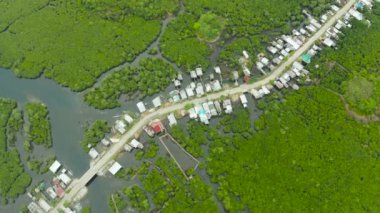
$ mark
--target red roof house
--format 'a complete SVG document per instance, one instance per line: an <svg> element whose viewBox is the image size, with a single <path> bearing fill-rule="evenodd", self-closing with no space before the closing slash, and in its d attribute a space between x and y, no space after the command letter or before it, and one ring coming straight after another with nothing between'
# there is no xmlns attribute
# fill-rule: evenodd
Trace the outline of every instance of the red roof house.
<svg viewBox="0 0 380 213"><path fill-rule="evenodd" d="M164 131L165 131L165 127L163 125L160 120L155 120L151 122L149 126L151 127L156 134L158 134Z"/></svg>

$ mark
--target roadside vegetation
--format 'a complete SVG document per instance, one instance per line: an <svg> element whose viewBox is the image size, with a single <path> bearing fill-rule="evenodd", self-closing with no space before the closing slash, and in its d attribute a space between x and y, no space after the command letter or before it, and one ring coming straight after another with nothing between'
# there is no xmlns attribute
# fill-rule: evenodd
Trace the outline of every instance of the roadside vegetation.
<svg viewBox="0 0 380 213"><path fill-rule="evenodd" d="M25 113L27 118L27 122L26 131L27 137L23 147L28 151L31 151L33 145L31 144L33 143L37 145L42 145L46 148L50 148L52 146L52 142L51 127L48 109L43 103L37 102L30 102L25 105Z"/></svg>
<svg viewBox="0 0 380 213"><path fill-rule="evenodd" d="M109 126L107 121L103 120L96 120L90 125L85 128L85 131L83 140L81 141L81 145L83 149L87 152L93 147L95 147L105 136L105 135L111 131L111 127Z"/></svg>
<svg viewBox="0 0 380 213"><path fill-rule="evenodd" d="M26 188L30 185L31 181L31 177L26 173L20 159L18 150L12 146L15 144L10 144L7 139L7 134L15 135L18 130L15 128L14 123L11 119L12 114L17 110L17 103L12 100L0 98L0 172L0 188L1 204L6 205L10 201L14 200L21 194L25 193Z"/></svg>
<svg viewBox="0 0 380 213"><path fill-rule="evenodd" d="M132 95L136 93L140 93L140 97L152 95L160 91L168 86L173 78L178 74L171 65L160 59L152 58L147 58L140 61L139 67L127 67L120 71L113 73L103 80L99 86L89 91L85 96L85 101L90 105L98 109L109 109L117 107L121 105L119 100L122 95Z"/></svg>

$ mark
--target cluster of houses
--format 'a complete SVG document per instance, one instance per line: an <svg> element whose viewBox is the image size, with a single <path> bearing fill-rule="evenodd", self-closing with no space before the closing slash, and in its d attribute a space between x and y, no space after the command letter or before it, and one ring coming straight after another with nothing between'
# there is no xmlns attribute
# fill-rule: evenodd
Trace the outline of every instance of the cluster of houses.
<svg viewBox="0 0 380 213"><path fill-rule="evenodd" d="M215 78L215 74L221 74L221 70L220 67L214 67L215 73L211 73L209 76L210 81L206 83L201 82L196 80L202 79L203 75L203 71L201 67L198 67L194 70L190 71L190 76L193 81L188 85L182 88L183 77L181 73L178 74L177 78L173 79L173 82L176 88L175 90L169 92L167 100L172 103L176 103L180 101L186 100L190 98L197 97L201 97L207 93L220 91L222 89L222 85L220 80ZM161 106L165 100L162 96L157 96L152 100L153 110ZM147 110L146 104L140 100L136 105L139 112L142 113L146 112Z"/></svg>
<svg viewBox="0 0 380 213"><path fill-rule="evenodd" d="M104 147L108 147L113 143L118 143L120 139L120 135L124 134L127 130L128 126L132 125L134 121L134 118L127 113L126 113L121 116L120 115L120 119L116 120L112 128L112 134L109 136L107 136L100 141L101 143ZM90 149L88 153L91 158L94 159L98 158L99 154L95 147L89 147Z"/></svg>
<svg viewBox="0 0 380 213"><path fill-rule="evenodd" d="M67 188L72 181L72 174L69 170L65 169L59 161L55 160L49 168L49 170L55 175L51 182L47 184L44 180L34 189L36 196L34 196L30 193L28 194L33 200L27 207L30 212L35 213L40 213L49 212L52 208L52 204L58 199L63 197ZM64 212L73 212L71 209L67 208Z"/></svg>
<svg viewBox="0 0 380 213"><path fill-rule="evenodd" d="M217 101L209 101L194 105L194 106L187 110L190 118L193 119L198 120L205 124L209 124L209 120L214 116L217 116L223 113L229 114L232 113L232 101L229 99L225 99L222 103L216 100Z"/></svg>

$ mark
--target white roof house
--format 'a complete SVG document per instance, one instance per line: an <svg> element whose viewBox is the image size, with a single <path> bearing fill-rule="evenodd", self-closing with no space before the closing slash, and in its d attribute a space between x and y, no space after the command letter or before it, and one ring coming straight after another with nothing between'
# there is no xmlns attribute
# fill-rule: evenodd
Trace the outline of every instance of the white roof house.
<svg viewBox="0 0 380 213"><path fill-rule="evenodd" d="M196 74L199 78L200 77L203 75L203 72L202 68L198 67L197 69L196 67Z"/></svg>
<svg viewBox="0 0 380 213"><path fill-rule="evenodd" d="M221 74L221 70L219 66L215 66L217 67L214 67L215 73L220 74Z"/></svg>
<svg viewBox="0 0 380 213"><path fill-rule="evenodd" d="M267 47L267 50L272 54L276 54L278 51L278 49L272 46L268 46L270 47Z"/></svg>
<svg viewBox="0 0 380 213"><path fill-rule="evenodd" d="M180 96L182 100L188 99L187 98L186 90L181 90L180 92Z"/></svg>
<svg viewBox="0 0 380 213"><path fill-rule="evenodd" d="M306 28L309 32L313 33L317 31L317 28L315 27L311 24L310 24L306 26Z"/></svg>
<svg viewBox="0 0 380 213"><path fill-rule="evenodd" d="M211 92L212 91L212 87L211 87L210 83L206 83L205 86L206 93Z"/></svg>
<svg viewBox="0 0 380 213"><path fill-rule="evenodd" d="M349 12L350 16L351 15L356 19L360 21L362 21L364 18L363 14L356 10L352 9L350 9Z"/></svg>
<svg viewBox="0 0 380 213"><path fill-rule="evenodd" d="M264 56L261 60L261 61L265 66L269 64L269 59L265 57Z"/></svg>
<svg viewBox="0 0 380 213"><path fill-rule="evenodd" d="M45 213L45 211L36 203L32 201L33 202L29 203L27 207L30 212L31 213Z"/></svg>
<svg viewBox="0 0 380 213"><path fill-rule="evenodd" d="M181 81L183 80L183 78L182 73L178 73L177 79Z"/></svg>
<svg viewBox="0 0 380 213"><path fill-rule="evenodd" d="M193 89L191 87L187 87L186 90L187 96L189 97L193 97L195 95Z"/></svg>
<svg viewBox="0 0 380 213"><path fill-rule="evenodd" d="M304 67L302 64L297 61L296 60L293 64L293 67L299 69L297 70L302 70Z"/></svg>
<svg viewBox="0 0 380 213"><path fill-rule="evenodd" d="M310 22L313 26L317 28L321 28L321 24L316 20L313 18L312 19L311 17Z"/></svg>
<svg viewBox="0 0 380 213"><path fill-rule="evenodd" d="M197 79L197 75L195 71L193 70L189 72L191 73L190 74L191 78L195 79L196 77Z"/></svg>
<svg viewBox="0 0 380 213"><path fill-rule="evenodd" d="M170 113L167 117L169 122L169 126L172 126L177 124L177 121L173 113Z"/></svg>
<svg viewBox="0 0 380 213"><path fill-rule="evenodd" d="M339 7L335 5L331 5L331 9L336 12L339 11Z"/></svg>
<svg viewBox="0 0 380 213"><path fill-rule="evenodd" d="M128 114L124 114L123 118L124 118L125 121L129 124L133 123L134 119Z"/></svg>
<svg viewBox="0 0 380 213"><path fill-rule="evenodd" d="M115 128L119 133L124 134L126 131L126 124L121 120L116 120L115 124Z"/></svg>
<svg viewBox="0 0 380 213"><path fill-rule="evenodd" d="M188 110L189 116L191 119L196 119L198 116L194 108L192 108Z"/></svg>
<svg viewBox="0 0 380 213"><path fill-rule="evenodd" d="M181 85L181 81L177 79L175 79L174 82L174 86L176 87L180 87Z"/></svg>
<svg viewBox="0 0 380 213"><path fill-rule="evenodd" d="M227 99L223 101L223 108L225 109L225 113L228 114L232 113L232 104L230 99Z"/></svg>
<svg viewBox="0 0 380 213"><path fill-rule="evenodd" d="M136 104L138 109L140 113L144 113L146 110L146 108L143 102L139 102Z"/></svg>
<svg viewBox="0 0 380 213"><path fill-rule="evenodd" d="M323 40L323 44L329 47L331 47L335 46L335 42L331 39L329 38L327 38Z"/></svg>
<svg viewBox="0 0 380 213"><path fill-rule="evenodd" d="M240 99L242 103L244 108L246 108L248 106L248 102L246 97L243 93L241 96L240 94Z"/></svg>
<svg viewBox="0 0 380 213"><path fill-rule="evenodd" d="M218 114L222 112L222 109L220 104L219 101L214 101L214 104L216 109L218 113Z"/></svg>
<svg viewBox="0 0 380 213"><path fill-rule="evenodd" d="M110 145L110 141L108 139L104 138L101 140L101 143L105 146L109 146Z"/></svg>
<svg viewBox="0 0 380 213"><path fill-rule="evenodd" d="M297 50L295 49L299 49L300 45L290 37L288 36L284 36L282 38L293 48L291 49Z"/></svg>
<svg viewBox="0 0 380 213"><path fill-rule="evenodd" d="M204 89L202 84L200 83L198 83L196 89L197 96L202 96L204 93Z"/></svg>
<svg viewBox="0 0 380 213"><path fill-rule="evenodd" d="M108 171L113 175L115 175L122 167L118 162L114 162L112 166L110 167Z"/></svg>
<svg viewBox="0 0 380 213"><path fill-rule="evenodd" d="M65 185L69 185L70 184L72 180L71 179L67 174L63 173L61 173L58 177L58 179L62 181Z"/></svg>
<svg viewBox="0 0 380 213"><path fill-rule="evenodd" d="M213 101L209 101L208 103L210 111L212 116L214 116L218 115L218 113L214 104Z"/></svg>
<svg viewBox="0 0 380 213"><path fill-rule="evenodd" d="M124 146L124 150L128 152L131 152L133 148L128 144L125 144Z"/></svg>
<svg viewBox="0 0 380 213"><path fill-rule="evenodd" d="M262 89L265 95L266 95L270 94L270 90L265 86L262 86Z"/></svg>
<svg viewBox="0 0 380 213"><path fill-rule="evenodd" d="M211 111L207 102L203 103L202 102L202 106L204 110L206 113L207 118L210 119L211 117Z"/></svg>
<svg viewBox="0 0 380 213"><path fill-rule="evenodd" d="M143 147L144 147L142 143L135 139L131 139L133 140L129 143L130 146L134 148L138 148L143 149Z"/></svg>
<svg viewBox="0 0 380 213"><path fill-rule="evenodd" d="M257 62L256 65L257 69L261 70L264 66L264 64L260 62Z"/></svg>
<svg viewBox="0 0 380 213"><path fill-rule="evenodd" d="M51 209L52 208L44 199L40 198L38 201L38 205L46 212L49 212Z"/></svg>
<svg viewBox="0 0 380 213"><path fill-rule="evenodd" d="M262 97L262 96L256 89L252 89L251 92L251 94L255 97L253 98L258 99Z"/></svg>
<svg viewBox="0 0 380 213"><path fill-rule="evenodd" d="M152 100L153 106L156 108L161 106L162 104L162 102L160 96L158 96Z"/></svg>
<svg viewBox="0 0 380 213"><path fill-rule="evenodd" d="M99 154L96 150L95 148L91 148L88 154L89 154L92 159L96 159L99 155Z"/></svg>
<svg viewBox="0 0 380 213"><path fill-rule="evenodd" d="M55 160L51 166L49 168L50 171L54 173L56 173L60 168L62 166L61 163L56 160Z"/></svg>
<svg viewBox="0 0 380 213"><path fill-rule="evenodd" d="M211 81L211 86L213 91L218 91L222 89L221 85L219 81L220 80L216 80L212 82Z"/></svg>
<svg viewBox="0 0 380 213"><path fill-rule="evenodd" d="M275 81L275 85L278 89L282 89L284 87L282 83L278 81Z"/></svg>

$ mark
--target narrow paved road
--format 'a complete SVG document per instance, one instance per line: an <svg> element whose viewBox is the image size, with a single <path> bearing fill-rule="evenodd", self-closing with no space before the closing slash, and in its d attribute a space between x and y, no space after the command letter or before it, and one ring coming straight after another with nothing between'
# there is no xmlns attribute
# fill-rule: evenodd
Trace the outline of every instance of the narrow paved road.
<svg viewBox="0 0 380 213"><path fill-rule="evenodd" d="M124 145L133 138L134 134L138 132L153 119L158 118L171 112L183 109L188 104L196 104L201 103L207 100L214 100L218 99L222 96L226 96L243 93L255 88L257 88L267 84L274 80L279 76L291 65L321 37L330 27L334 25L336 21L342 17L354 4L356 0L351 0L342 8L328 21L303 45L286 61L280 65L277 69L268 76L263 79L252 84L246 84L216 93L210 94L204 97L186 101L163 108L149 114L144 115L129 131L125 133L117 144L112 145L105 155L102 156L80 179L73 181L67 193L64 197L52 211L57 213L57 209L62 208L65 202L71 201L78 193L97 173L97 172L102 170L104 166L114 158L114 156L122 150Z"/></svg>

